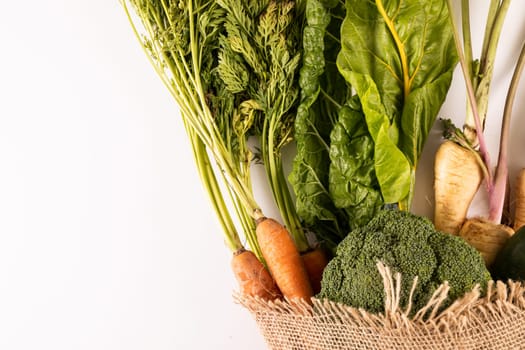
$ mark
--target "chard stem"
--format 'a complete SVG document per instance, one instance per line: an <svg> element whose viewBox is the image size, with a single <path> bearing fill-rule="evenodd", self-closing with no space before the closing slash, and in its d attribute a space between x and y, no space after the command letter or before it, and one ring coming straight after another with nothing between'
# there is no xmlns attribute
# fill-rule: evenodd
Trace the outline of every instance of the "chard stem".
<svg viewBox="0 0 525 350"><path fill-rule="evenodd" d="M411 84L409 68L408 64L408 60L403 41L401 39L395 27L394 22L389 16L384 7L382 0L376 0L376 5L380 14L389 30L396 45L401 62L403 77L404 97L406 99L410 91L410 86Z"/></svg>

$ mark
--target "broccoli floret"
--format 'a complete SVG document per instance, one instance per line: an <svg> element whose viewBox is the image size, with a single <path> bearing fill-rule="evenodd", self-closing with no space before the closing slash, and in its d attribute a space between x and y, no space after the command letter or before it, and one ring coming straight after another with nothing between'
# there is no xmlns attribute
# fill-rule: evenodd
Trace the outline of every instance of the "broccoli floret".
<svg viewBox="0 0 525 350"><path fill-rule="evenodd" d="M429 238L429 243L432 247L438 261L438 266L432 279L436 286L447 280L450 286L449 295L449 302L460 297L466 292L472 290L476 284L479 284L482 290L485 290L487 283L491 278L489 271L485 267L484 261L481 255L461 238L457 236L436 232Z"/></svg>
<svg viewBox="0 0 525 350"><path fill-rule="evenodd" d="M354 230L339 244L335 256L324 270L321 293L317 296L375 312L384 312L384 291L383 280L376 267L378 260L390 267L393 272L401 272L403 280L401 295L401 305L407 304L414 277L418 275L418 287L413 296L413 301L416 308L425 305L437 286L447 280L451 287L449 299L452 300L472 289L476 283L484 287L490 278L480 254L460 238L437 232L429 219L406 212L393 210L382 210L365 226Z"/></svg>

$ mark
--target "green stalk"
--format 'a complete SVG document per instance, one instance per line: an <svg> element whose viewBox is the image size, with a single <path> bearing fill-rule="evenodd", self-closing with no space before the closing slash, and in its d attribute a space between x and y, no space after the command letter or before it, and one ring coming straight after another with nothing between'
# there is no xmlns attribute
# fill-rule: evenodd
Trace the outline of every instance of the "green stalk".
<svg viewBox="0 0 525 350"><path fill-rule="evenodd" d="M238 178L232 160L214 123L212 115L206 103L205 95L202 86L201 79L198 75L200 64L198 60L200 56L199 49L201 42L198 36L198 31L195 27L195 20L194 16L198 15L199 11L193 11L192 1L188 1L188 5L190 14L189 18L190 34L190 46L192 69L190 69L181 52L167 56L163 50L161 56L164 59L160 62L152 57L145 46L143 46L157 73L179 105L182 110L189 113L181 113L186 121L196 132L198 136L212 153L219 167L225 174L229 185L242 203L252 213L252 217L256 218L262 215L261 210L250 192ZM157 38L157 33L154 28L148 25L148 13L137 13L142 19L149 38ZM138 40L142 43L142 37L130 14L126 1L123 1L124 8ZM158 27L165 30L165 24L158 18L154 18ZM166 62L172 61L173 65L165 66ZM169 74L164 70L169 69Z"/></svg>
<svg viewBox="0 0 525 350"><path fill-rule="evenodd" d="M180 29L170 20L173 10L165 0L159 2L123 0L122 4L133 31L157 74L177 103L192 146L197 167L204 187L217 214L228 247L233 251L241 249L242 244L225 202L214 170L210 162L208 150L212 156L231 196L246 237L254 253L260 257L260 253L255 235L253 219L258 219L264 215L254 198L250 185L246 183L239 167L219 131L209 107L201 75L201 64L203 57L202 43L209 39L205 28L197 27L201 22L199 16L211 14L202 11L213 11L214 1L195 6L192 1L187 2L188 13L178 14L187 17L189 31L188 42L170 42ZM128 3L133 5L136 13L142 22L141 28L132 17ZM188 44L189 49L181 47L184 43Z"/></svg>
<svg viewBox="0 0 525 350"><path fill-rule="evenodd" d="M469 72L470 76L474 76L475 74L473 63L472 39L471 32L470 17L470 13L469 0L462 0L462 11L461 9L462 16L463 40L464 54L466 62L470 65ZM454 15L450 12L450 16Z"/></svg>
<svg viewBox="0 0 525 350"><path fill-rule="evenodd" d="M490 3L486 21L485 28L484 36L482 46L481 52L482 52L481 56L483 56L487 51L489 45L490 39L490 33L492 32L497 14L502 0L491 0Z"/></svg>
<svg viewBox="0 0 525 350"><path fill-rule="evenodd" d="M261 151L264 165L271 190L278 209L285 225L293 238L299 251L302 252L308 250L309 246L288 187L282 164L281 145L276 145L275 136L280 133L279 124L279 115L285 114L280 110L276 115L275 111L265 118L261 138Z"/></svg>
<svg viewBox="0 0 525 350"><path fill-rule="evenodd" d="M462 70L467 93L467 100L472 112L474 129L477 135L473 143L465 132L465 136L468 143L475 145L479 143L480 153L487 171L483 170L486 175L487 173L486 181L489 187L491 186L492 180L490 170L490 157L483 135L483 130L480 117L478 111L478 107L473 84L473 78L470 76L468 66L461 45L457 26L454 19L453 12L453 8L451 0L447 0L447 5L449 10L451 23L453 28L454 40L458 55L460 65Z"/></svg>
<svg viewBox="0 0 525 350"><path fill-rule="evenodd" d="M478 114L482 130L484 129L488 106L490 90L493 74L495 58L503 24L510 4L510 0L492 0L489 9L485 30L482 49L480 54L479 67L477 67L475 74L471 74L470 77L475 93ZM465 122L465 133L469 141L474 145L478 144L477 136L479 131L473 132L476 128L475 116L469 108ZM469 62L467 55L464 55L469 65L472 64L472 57ZM463 27L463 31L470 31L470 28Z"/></svg>
<svg viewBox="0 0 525 350"><path fill-rule="evenodd" d="M486 35L489 39L485 41L480 58L480 72L479 72L481 81L488 80L487 84L482 85L477 88L477 94L480 115L482 124L484 125L488 106L488 97L493 74L495 57L496 57L497 49L502 29L510 3L510 0L502 0L494 15L489 13L489 17L494 16L493 20L490 26L490 31Z"/></svg>
<svg viewBox="0 0 525 350"><path fill-rule="evenodd" d="M283 200L282 206L284 207L282 211L287 218L289 229L300 252L304 252L308 250L309 246L300 220L297 213L294 202L290 193L285 175L284 174L281 157L279 157L277 168L276 181L280 184L279 186L281 193L281 197Z"/></svg>
<svg viewBox="0 0 525 350"><path fill-rule="evenodd" d="M232 252L240 251L243 247L235 226L229 213L220 189L215 175L211 166L207 152L203 142L199 139L194 131L187 125L185 125L187 134L191 144L198 172L202 183L207 193L213 208L219 220L220 224L225 236L225 242Z"/></svg>

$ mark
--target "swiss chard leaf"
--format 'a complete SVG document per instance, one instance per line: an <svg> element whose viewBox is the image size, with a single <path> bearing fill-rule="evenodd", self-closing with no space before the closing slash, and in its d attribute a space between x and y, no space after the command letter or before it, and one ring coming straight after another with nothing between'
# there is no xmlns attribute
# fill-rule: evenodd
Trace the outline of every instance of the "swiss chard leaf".
<svg viewBox="0 0 525 350"><path fill-rule="evenodd" d="M346 98L348 89L346 83L339 73L334 63L340 48L339 42L333 38L339 38L340 19L330 15L330 9L317 0L307 0L306 5L306 14L307 24L303 32L303 61L299 81L301 89L301 101L296 115L294 136L297 144L297 153L294 159L292 172L289 178L296 195L296 208L299 215L326 245L333 248L346 235L348 218L343 211L336 208L329 193L330 141L330 133L337 118L337 111ZM335 2L336 7L333 11L344 11L344 7ZM331 95L330 99L323 98Z"/></svg>
<svg viewBox="0 0 525 350"><path fill-rule="evenodd" d="M339 112L339 119L331 132L330 156L331 160L329 177L330 181L330 193L336 207L345 209L349 217L350 228L353 229L366 224L383 204L382 196L379 190L374 168L374 150L375 144L368 130L363 112L344 105Z"/></svg>
<svg viewBox="0 0 525 350"><path fill-rule="evenodd" d="M343 71L343 75L352 85L360 98L368 130L374 142L374 168L385 203L396 203L406 198L410 191L412 181L411 170L411 165L403 153L396 144L398 137L396 125L391 123L382 102L377 86L368 75L359 74L352 71Z"/></svg>
<svg viewBox="0 0 525 350"><path fill-rule="evenodd" d="M346 0L347 13L342 26L342 51L338 58L338 66L342 72L352 71L370 77L375 83L387 116L399 133L398 146L403 152L413 167L417 165L423 146L448 90L457 58L447 6L445 0L420 1L398 0L378 0L374 1Z"/></svg>

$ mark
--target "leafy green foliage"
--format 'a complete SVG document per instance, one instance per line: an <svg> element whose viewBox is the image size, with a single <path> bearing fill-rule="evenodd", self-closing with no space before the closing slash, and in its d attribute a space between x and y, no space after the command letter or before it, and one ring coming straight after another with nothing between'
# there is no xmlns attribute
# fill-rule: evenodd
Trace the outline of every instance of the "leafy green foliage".
<svg viewBox="0 0 525 350"><path fill-rule="evenodd" d="M368 131L362 111L346 105L339 110L339 118L331 133L329 180L329 188L335 207L344 209L349 218L349 225L353 229L366 224L383 204L382 196L379 191L374 169L374 142Z"/></svg>
<svg viewBox="0 0 525 350"><path fill-rule="evenodd" d="M410 164L405 156L397 146L399 134L395 124L391 124L387 113L381 101L381 96L376 85L369 76L356 73L352 71L342 71L343 75L352 84L361 100L366 123L371 136L374 141L374 167L381 191L381 193L386 203L395 203L400 201L406 197L409 193L412 182L411 175L411 168Z"/></svg>
<svg viewBox="0 0 525 350"><path fill-rule="evenodd" d="M333 248L346 234L348 227L348 217L343 211L336 208L329 193L330 134L338 118L338 109L346 100L349 89L339 73L334 63L340 48L339 41L339 27L341 20L331 15L331 11L340 14L345 9L337 2L331 4L334 8L330 9L317 0L306 0L306 25L303 31L303 56L299 79L301 91L301 100L296 114L294 135L297 146L297 153L293 163L293 170L289 178L296 195L296 209L305 224L315 231L324 243Z"/></svg>
<svg viewBox="0 0 525 350"><path fill-rule="evenodd" d="M304 56L300 79L301 100L295 124L295 134L298 152L290 178L297 197L297 209L303 220L333 246L345 235L344 228L352 229L367 222L384 203L398 204L402 210L409 210L414 188L417 162L427 137L447 92L456 60L456 54L445 1L417 2L403 0L387 1L370 1L348 0L344 3L330 0L308 0L306 14L308 24L303 31ZM358 101L350 97L352 89L357 93Z"/></svg>
<svg viewBox="0 0 525 350"><path fill-rule="evenodd" d="M258 158L263 164L274 199L285 225L290 231L299 249L306 250L308 246L288 188L282 164L281 149L292 140L296 108L299 102L299 68L301 60L302 42L301 37L304 20L302 1L219 0L218 4L226 13L224 26L225 32L220 39L219 63L217 70L219 76L227 90L232 94L235 101L234 119L243 123L244 128L234 125L236 130L245 130L244 138L250 135L259 136L260 144Z"/></svg>
<svg viewBox="0 0 525 350"><path fill-rule="evenodd" d="M365 226L354 230L341 242L334 257L324 270L321 293L317 296L375 312L384 312L384 291L383 280L375 265L379 260L395 272L401 272L403 279L401 297L401 305L407 304L414 277L418 276L418 284L412 300L417 309L427 302L437 286L448 280L450 290L447 303L469 291L477 284L484 288L490 276L479 253L460 238L437 232L429 220L406 212L395 210L382 210Z"/></svg>
<svg viewBox="0 0 525 350"><path fill-rule="evenodd" d="M249 1L221 0L216 2L226 11L225 22L226 33L221 37L220 46L218 72L227 89L243 101L252 100L260 112L253 125L252 133L261 134L265 120L276 114L274 130L280 130L275 136L275 144L281 147L291 140L293 114L289 112L298 98L299 90L296 76L300 61L300 38L301 26L295 3L291 1Z"/></svg>
<svg viewBox="0 0 525 350"><path fill-rule="evenodd" d="M362 102L369 129L376 143L376 171L385 201L390 203L400 199L404 195L410 195L413 187L412 173L407 176L407 168L415 169L427 137L448 90L457 59L448 12L445 1L418 2L405 0L385 1L380 0L372 1L346 0L347 12L342 27L342 49L337 61L342 74L347 78L356 90ZM395 193L390 192L395 187Z"/></svg>

